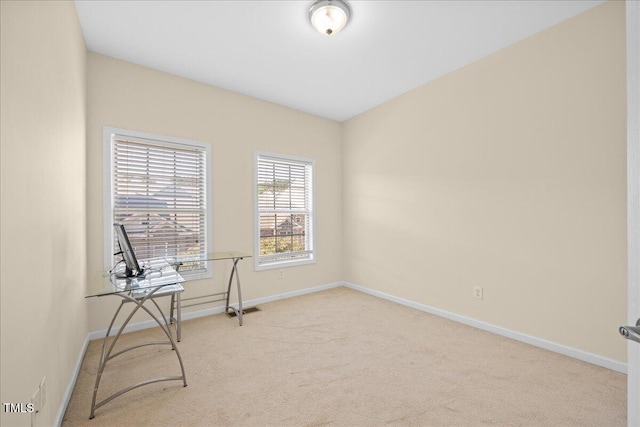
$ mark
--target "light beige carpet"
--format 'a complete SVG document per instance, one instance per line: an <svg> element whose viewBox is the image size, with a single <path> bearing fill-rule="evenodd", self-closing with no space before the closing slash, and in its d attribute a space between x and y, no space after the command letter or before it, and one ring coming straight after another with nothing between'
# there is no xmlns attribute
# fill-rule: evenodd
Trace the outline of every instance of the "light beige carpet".
<svg viewBox="0 0 640 427"><path fill-rule="evenodd" d="M345 288L334 289L262 305L262 311L245 315L244 326L222 314L183 322L183 337L179 346L186 368L188 387L184 388L179 380L141 387L116 399L97 410L95 419L89 420L91 396L102 341L91 341L64 420L63 426L315 426L324 425L347 426L414 425L429 426L524 425L547 426L626 426L626 380L627 376ZM140 348L110 361L102 381L99 399L120 387L159 375L180 375L177 359L168 346ZM123 342L162 336L157 328L124 335Z"/></svg>

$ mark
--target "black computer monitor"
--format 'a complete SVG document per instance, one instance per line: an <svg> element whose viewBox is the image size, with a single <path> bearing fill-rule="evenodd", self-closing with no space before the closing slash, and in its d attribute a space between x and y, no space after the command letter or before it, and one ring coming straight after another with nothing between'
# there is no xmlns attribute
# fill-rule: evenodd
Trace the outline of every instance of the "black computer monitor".
<svg viewBox="0 0 640 427"><path fill-rule="evenodd" d="M116 234L119 247L125 263L125 277L135 277L143 274L143 270L141 269L134 252L125 229L123 225L118 223L114 223L114 229Z"/></svg>

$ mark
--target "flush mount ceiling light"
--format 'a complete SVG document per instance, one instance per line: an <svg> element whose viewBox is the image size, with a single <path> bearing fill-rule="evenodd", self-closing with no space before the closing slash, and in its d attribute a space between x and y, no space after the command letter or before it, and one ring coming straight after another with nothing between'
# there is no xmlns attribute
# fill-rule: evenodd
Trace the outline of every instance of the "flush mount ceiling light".
<svg viewBox="0 0 640 427"><path fill-rule="evenodd" d="M350 17L350 9L346 2L342 0L316 0L311 6L309 10L309 18L312 25L318 32L330 36L339 32L347 23Z"/></svg>

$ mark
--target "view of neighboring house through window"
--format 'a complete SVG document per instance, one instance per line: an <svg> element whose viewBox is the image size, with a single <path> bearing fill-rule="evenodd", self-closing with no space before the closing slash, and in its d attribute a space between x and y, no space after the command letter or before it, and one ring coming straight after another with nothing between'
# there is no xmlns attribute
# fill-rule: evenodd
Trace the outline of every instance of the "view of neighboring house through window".
<svg viewBox="0 0 640 427"><path fill-rule="evenodd" d="M256 269L274 268L290 265L315 262L313 222L313 160L269 153L256 153L255 175L256 219Z"/></svg>
<svg viewBox="0 0 640 427"><path fill-rule="evenodd" d="M208 252L207 238L210 211L209 207L208 180L210 164L209 144L105 128L105 143L110 151L110 196L108 218L109 224L105 226L109 244L109 255L119 251L115 237L109 230L112 223L123 223L137 258L141 261L156 258L183 256L202 256ZM192 263L183 265L180 272L191 273L206 273L206 263ZM112 257L112 266L120 258Z"/></svg>

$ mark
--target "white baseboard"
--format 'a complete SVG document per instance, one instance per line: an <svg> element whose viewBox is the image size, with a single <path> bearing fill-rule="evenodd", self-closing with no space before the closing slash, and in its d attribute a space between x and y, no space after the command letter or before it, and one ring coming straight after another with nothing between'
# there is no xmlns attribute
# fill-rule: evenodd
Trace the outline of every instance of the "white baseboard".
<svg viewBox="0 0 640 427"><path fill-rule="evenodd" d="M88 346L90 340L88 334L84 341L83 345L79 354L73 371L68 385L63 396L62 404L61 404L56 417L54 426L60 427L62 423L65 414L76 383L78 377L80 372L81 368Z"/></svg>
<svg viewBox="0 0 640 427"><path fill-rule="evenodd" d="M627 364L608 358L580 350L532 336L474 319L415 302L361 286L346 282L342 282L345 287L378 297L416 309L474 327L486 331L548 350L583 361L615 371L626 374L627 372Z"/></svg>
<svg viewBox="0 0 640 427"><path fill-rule="evenodd" d="M343 286L345 282L336 282L328 284L303 289L250 300L243 301L244 308L246 308L275 301L321 291L337 287ZM224 305L188 312L183 312L181 317L183 321L216 314L224 313L225 309ZM128 333L158 326L155 320L149 320L130 324L124 329L123 333ZM106 333L106 329L95 331L88 334L88 340L103 339ZM230 304L236 308L238 304Z"/></svg>

